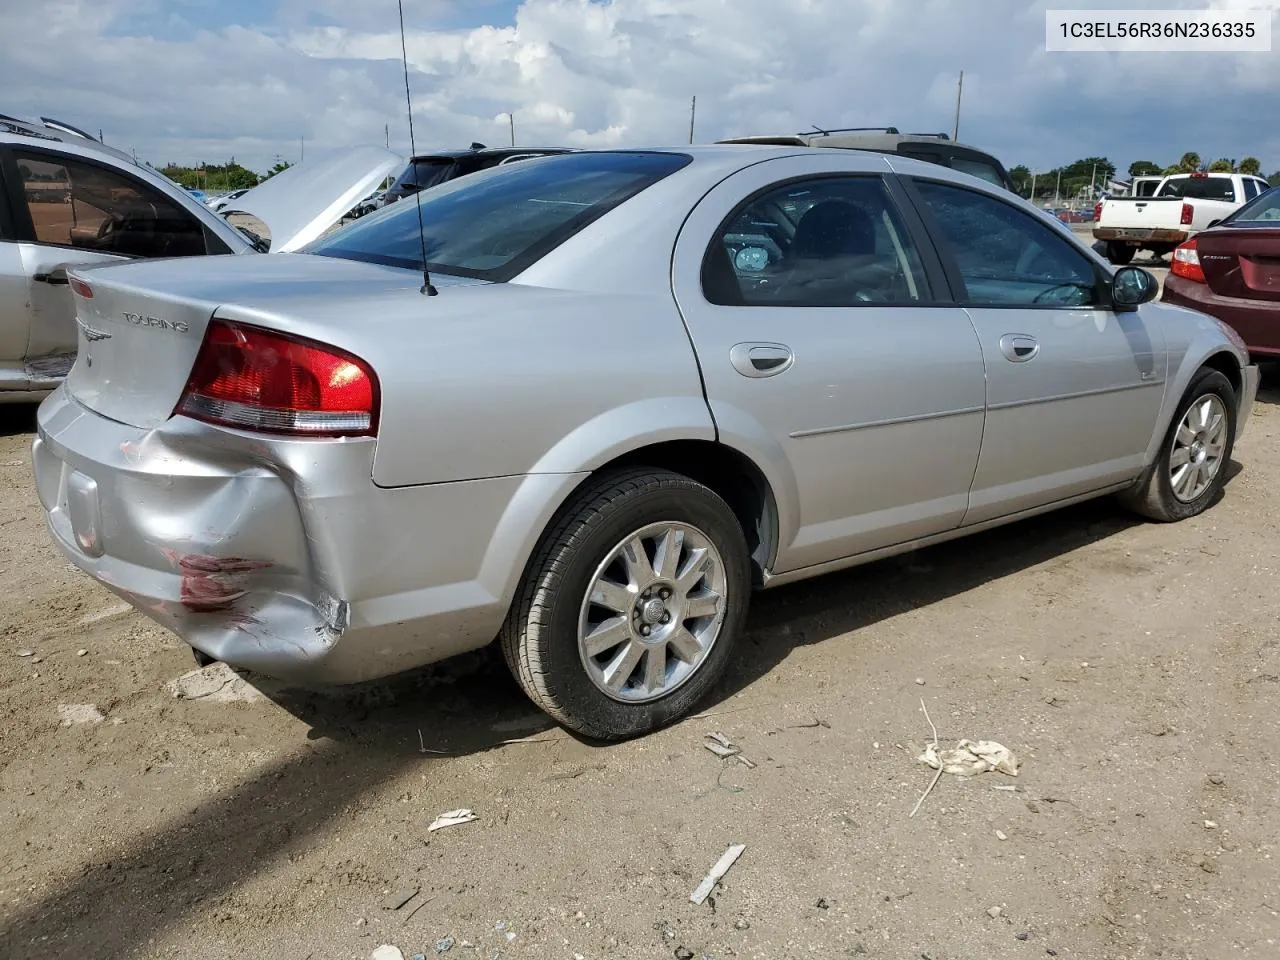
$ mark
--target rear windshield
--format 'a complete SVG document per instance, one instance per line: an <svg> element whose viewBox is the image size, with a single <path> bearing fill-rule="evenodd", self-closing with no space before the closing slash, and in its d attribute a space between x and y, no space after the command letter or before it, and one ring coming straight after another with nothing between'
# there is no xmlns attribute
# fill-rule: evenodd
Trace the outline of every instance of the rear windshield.
<svg viewBox="0 0 1280 960"><path fill-rule="evenodd" d="M1166 182L1157 193L1157 197L1171 197L1175 198L1234 201L1234 189L1231 177L1189 177Z"/></svg>
<svg viewBox="0 0 1280 960"><path fill-rule="evenodd" d="M1280 226L1280 187L1266 190L1253 200L1243 206L1230 216L1224 219L1224 223L1242 224L1255 223L1266 223L1271 225Z"/></svg>
<svg viewBox="0 0 1280 960"><path fill-rule="evenodd" d="M610 210L692 161L687 155L655 152L582 152L542 158L504 165L463 177L384 208L313 242L304 252L421 270L422 264L418 210L420 206L428 269L442 273L503 282L511 278Z"/></svg>

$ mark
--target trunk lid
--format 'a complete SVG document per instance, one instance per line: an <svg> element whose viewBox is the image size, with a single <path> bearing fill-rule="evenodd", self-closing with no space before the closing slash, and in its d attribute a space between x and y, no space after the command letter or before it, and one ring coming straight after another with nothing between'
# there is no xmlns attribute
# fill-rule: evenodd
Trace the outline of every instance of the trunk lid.
<svg viewBox="0 0 1280 960"><path fill-rule="evenodd" d="M275 253L295 251L320 236L367 196L387 177L404 166L404 158L386 149L367 145L338 150L299 164L273 176L228 204L219 211L224 217L239 213L251 215L262 221L270 231L270 252Z"/></svg>
<svg viewBox="0 0 1280 960"><path fill-rule="evenodd" d="M78 342L78 356L66 380L66 389L80 404L112 420L149 430L170 419L181 397L211 318L220 306L270 308L273 302L288 300L289 306L305 309L308 304L402 288L416 289L422 282L417 272L330 257L296 255L287 257L266 256L202 258L131 263L94 269L72 268L68 276L89 286L93 297L74 296Z"/></svg>
<svg viewBox="0 0 1280 960"><path fill-rule="evenodd" d="M1210 230L1196 235L1197 251L1207 283L1213 292L1222 296L1265 301L1280 301L1280 227L1255 227L1233 226L1228 228Z"/></svg>
<svg viewBox="0 0 1280 960"><path fill-rule="evenodd" d="M1183 200L1168 198L1108 198L1104 203L1097 226L1106 228L1153 229L1179 229Z"/></svg>

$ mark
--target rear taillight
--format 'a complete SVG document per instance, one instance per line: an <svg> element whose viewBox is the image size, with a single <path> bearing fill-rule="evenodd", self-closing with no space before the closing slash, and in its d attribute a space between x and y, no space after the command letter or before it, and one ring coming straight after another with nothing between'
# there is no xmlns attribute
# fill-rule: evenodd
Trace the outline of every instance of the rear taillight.
<svg viewBox="0 0 1280 960"><path fill-rule="evenodd" d="M1192 239L1175 248L1170 270L1173 275L1196 282L1205 283L1206 278L1200 263L1196 239Z"/></svg>
<svg viewBox="0 0 1280 960"><path fill-rule="evenodd" d="M90 299L94 296L93 291L90 285L84 281L74 277L70 277L67 282L74 294L86 299Z"/></svg>
<svg viewBox="0 0 1280 960"><path fill-rule="evenodd" d="M1094 210L1094 214L1093 219L1096 221L1100 220L1101 215L1103 206L1103 203L1100 201L1095 204Z"/></svg>
<svg viewBox="0 0 1280 960"><path fill-rule="evenodd" d="M1180 222L1181 225L1188 226L1192 224L1194 212L1193 205L1184 202L1181 209Z"/></svg>
<svg viewBox="0 0 1280 960"><path fill-rule="evenodd" d="M214 318L208 328L188 382L175 413L224 426L295 436L370 436L376 433L378 382L370 367L357 357L321 343Z"/></svg>

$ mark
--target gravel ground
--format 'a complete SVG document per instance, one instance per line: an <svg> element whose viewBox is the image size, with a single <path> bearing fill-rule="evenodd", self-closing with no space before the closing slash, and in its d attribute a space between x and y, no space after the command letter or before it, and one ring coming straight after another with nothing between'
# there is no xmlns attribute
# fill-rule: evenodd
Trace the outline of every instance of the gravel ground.
<svg viewBox="0 0 1280 960"><path fill-rule="evenodd" d="M187 649L65 564L48 542L29 476L30 412L0 409L0 958L366 959L382 943L431 956L452 937L448 958L886 958L948 960L1275 958L1280 934L1277 545L1280 528L1280 376L1270 371L1223 500L1200 519L1166 526L1138 522L1105 500L759 597L732 673L699 717L640 741L601 748L567 736L530 707L491 657L479 655L376 685L324 695L270 690L270 700L176 699L165 685L194 667ZM995 738L1019 754L1021 774L942 779L914 819L908 816L932 775L912 754L930 738L921 697L942 739ZM747 848L706 904L692 905L688 895L729 844ZM739 744L755 767L718 759L701 744L715 730ZM465 806L476 821L428 833L436 815ZM416 891L400 910L383 902Z"/></svg>

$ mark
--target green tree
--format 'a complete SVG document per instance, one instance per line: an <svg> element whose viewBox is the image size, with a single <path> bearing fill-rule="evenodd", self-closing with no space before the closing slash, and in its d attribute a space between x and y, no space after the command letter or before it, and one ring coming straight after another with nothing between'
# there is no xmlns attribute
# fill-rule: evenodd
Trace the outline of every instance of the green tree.
<svg viewBox="0 0 1280 960"><path fill-rule="evenodd" d="M1019 193L1029 188L1031 179L1031 172L1026 165L1020 164L1010 169L1009 173Z"/></svg>
<svg viewBox="0 0 1280 960"><path fill-rule="evenodd" d="M1177 165L1179 172L1194 172L1200 169L1201 165L1201 159L1199 154L1194 152L1186 152L1182 157Z"/></svg>
<svg viewBox="0 0 1280 960"><path fill-rule="evenodd" d="M277 161L263 178L266 179L282 172L293 165L287 161Z"/></svg>
<svg viewBox="0 0 1280 960"><path fill-rule="evenodd" d="M1165 176L1173 175L1182 172L1186 172L1181 169L1180 165L1175 164L1166 167L1162 172Z"/></svg>
<svg viewBox="0 0 1280 960"><path fill-rule="evenodd" d="M1234 172L1234 164L1230 159L1224 158L1220 158L1209 164L1208 172L1222 172L1229 173Z"/></svg>
<svg viewBox="0 0 1280 960"><path fill-rule="evenodd" d="M1162 168L1157 164L1148 160L1137 160L1130 164L1128 168L1128 173L1130 177L1148 176L1160 174Z"/></svg>
<svg viewBox="0 0 1280 960"><path fill-rule="evenodd" d="M1260 162L1256 157L1248 156L1241 160L1238 166L1239 173L1256 176L1260 174L1261 166Z"/></svg>

